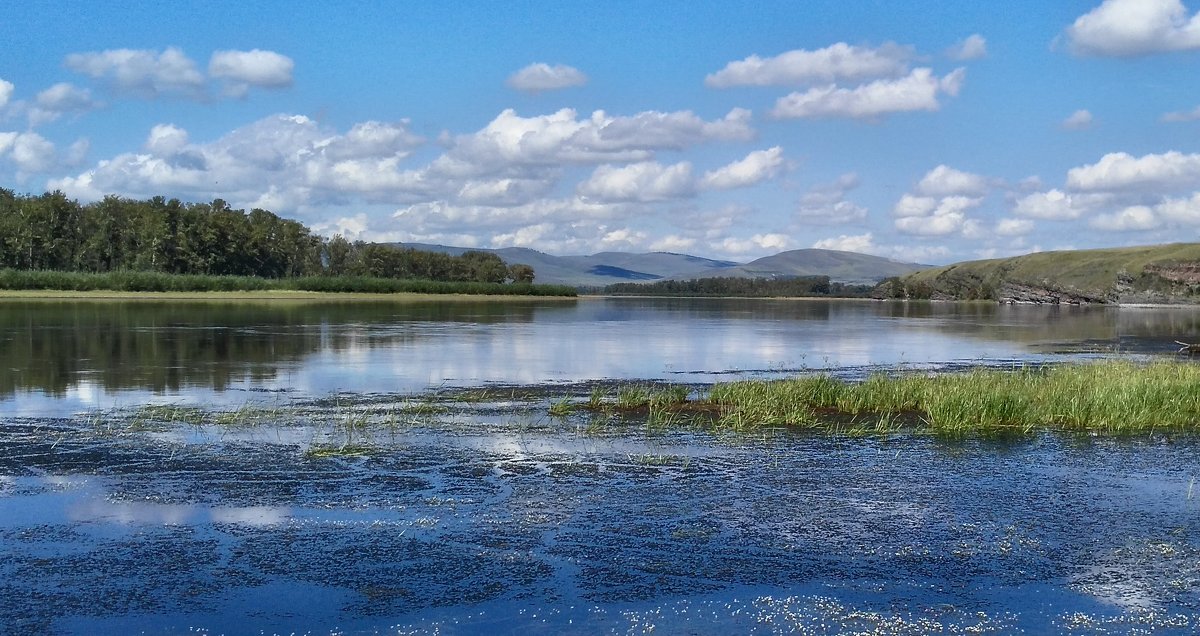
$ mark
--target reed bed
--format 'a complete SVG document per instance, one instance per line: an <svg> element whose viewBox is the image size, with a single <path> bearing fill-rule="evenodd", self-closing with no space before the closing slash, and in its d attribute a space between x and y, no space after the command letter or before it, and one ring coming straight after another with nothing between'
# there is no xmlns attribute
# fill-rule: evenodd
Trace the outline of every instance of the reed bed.
<svg viewBox="0 0 1200 636"><path fill-rule="evenodd" d="M965 373L874 375L857 384L820 375L780 381L742 381L713 386L706 400L719 412L718 423L732 427L786 425L815 428L897 429L905 427L946 435L1028 434L1041 430L1090 432L1119 435L1177 431L1200 431L1200 364L1166 361L1150 362L1107 361L1042 367L1034 366L1005 370L979 368Z"/></svg>

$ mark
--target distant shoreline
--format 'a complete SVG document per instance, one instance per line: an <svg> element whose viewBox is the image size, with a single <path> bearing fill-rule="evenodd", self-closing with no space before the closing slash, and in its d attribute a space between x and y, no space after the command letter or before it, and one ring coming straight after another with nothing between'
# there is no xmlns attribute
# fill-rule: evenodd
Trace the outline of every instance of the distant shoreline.
<svg viewBox="0 0 1200 636"><path fill-rule="evenodd" d="M325 292L282 290L218 291L185 292L179 291L157 292L141 292L102 290L79 291L61 290L0 290L0 302L7 300L93 300L126 301L206 300L227 301L239 300L262 301L343 301L366 302L410 302L444 300L461 302L468 301L498 302L555 300L560 301L574 301L577 297L563 296L504 295L478 294L437 294L402 292L391 293Z"/></svg>

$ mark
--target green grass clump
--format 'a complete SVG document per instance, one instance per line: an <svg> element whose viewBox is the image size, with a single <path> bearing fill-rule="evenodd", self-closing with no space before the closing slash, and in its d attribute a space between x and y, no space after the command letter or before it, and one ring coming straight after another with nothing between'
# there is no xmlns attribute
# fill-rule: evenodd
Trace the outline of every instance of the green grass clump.
<svg viewBox="0 0 1200 636"><path fill-rule="evenodd" d="M1038 430L1084 431L1118 435L1165 431L1200 431L1200 366L1183 362L1138 363L1111 361L1096 363L1024 368L1015 370L977 369L969 372L938 375L907 374L894 377L877 374L860 383L847 383L822 375L782 381L747 381L716 385L707 400L720 409L719 423L736 428L755 426L788 425L841 430L864 430L858 422L873 422L866 429L894 430L901 420L918 429L950 436L1028 434Z"/></svg>

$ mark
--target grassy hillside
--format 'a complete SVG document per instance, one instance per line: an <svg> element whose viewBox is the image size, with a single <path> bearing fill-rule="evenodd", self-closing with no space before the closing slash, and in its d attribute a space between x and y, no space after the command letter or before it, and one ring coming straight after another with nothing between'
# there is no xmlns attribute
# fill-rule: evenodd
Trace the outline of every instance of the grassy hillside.
<svg viewBox="0 0 1200 636"><path fill-rule="evenodd" d="M880 290L883 295L916 298L981 299L1024 302L1083 302L1104 303L1157 302L1200 302L1200 242L1139 247L1045 252L1009 258L965 262L919 272L882 285Z"/></svg>

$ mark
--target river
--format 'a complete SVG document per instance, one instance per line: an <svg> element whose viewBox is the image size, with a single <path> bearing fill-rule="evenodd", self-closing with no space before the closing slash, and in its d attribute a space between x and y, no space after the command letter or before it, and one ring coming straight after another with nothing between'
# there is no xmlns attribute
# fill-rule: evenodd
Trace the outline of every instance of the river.
<svg viewBox="0 0 1200 636"><path fill-rule="evenodd" d="M785 300L583 299L571 301L367 303L238 303L5 301L0 313L0 633L374 634L427 633L1194 633L1200 626L1200 441L1189 436L1112 439L1051 435L1015 440L942 440L910 435L852 438L775 429L740 434L580 413L550 418L550 402L627 382L679 382L698 392L714 381L825 372L853 379L877 370L925 372L1118 356L1174 356L1173 340L1197 340L1200 311L1189 308L1101 308Z"/></svg>

